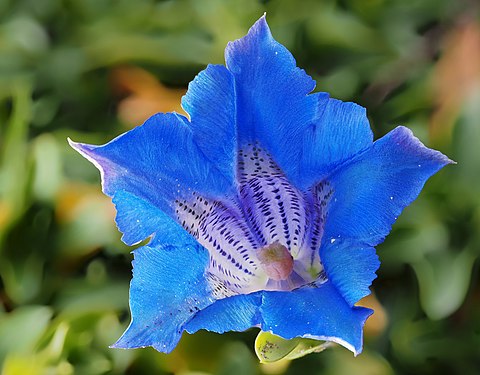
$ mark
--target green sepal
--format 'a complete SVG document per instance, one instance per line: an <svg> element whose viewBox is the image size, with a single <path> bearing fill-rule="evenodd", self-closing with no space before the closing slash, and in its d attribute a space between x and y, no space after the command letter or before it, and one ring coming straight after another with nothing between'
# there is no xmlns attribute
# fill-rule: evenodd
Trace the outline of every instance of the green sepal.
<svg viewBox="0 0 480 375"><path fill-rule="evenodd" d="M321 352L333 344L332 343L318 340L303 338L296 338L288 340L268 332L260 331L255 341L255 352L261 363L269 363L276 362L280 360L291 360L302 357L308 354Z"/></svg>

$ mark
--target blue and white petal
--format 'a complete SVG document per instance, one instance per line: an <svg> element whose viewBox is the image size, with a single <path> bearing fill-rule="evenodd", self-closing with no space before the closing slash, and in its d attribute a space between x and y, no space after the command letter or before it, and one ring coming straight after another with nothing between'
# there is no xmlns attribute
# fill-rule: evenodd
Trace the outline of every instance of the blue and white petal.
<svg viewBox="0 0 480 375"><path fill-rule="evenodd" d="M270 152L276 162L290 179L299 188L306 189L333 166L347 159L371 145L372 135L364 108L352 103L346 103L330 98L327 93L310 94L315 87L315 81L296 65L295 59L285 47L273 39L264 16L250 30L246 37L228 44L226 51L226 66L234 76L237 105L238 142L242 148L245 144L258 142Z"/></svg>
<svg viewBox="0 0 480 375"><path fill-rule="evenodd" d="M285 47L273 39L264 16L249 30L245 37L228 44L225 54L227 68L234 75L237 108L236 112L237 120L238 141L241 148L249 143L258 142L270 152L276 161L287 174L295 173L296 165L301 153L300 143L305 126L314 118L317 112L318 95L306 96L315 88L315 81L296 65L295 59ZM329 98L325 93L322 97Z"/></svg>
<svg viewBox="0 0 480 375"><path fill-rule="evenodd" d="M126 191L149 202L168 214L172 214L173 208L172 204L177 197L190 196L191 191L199 191L211 195L222 195L232 187L232 182L212 163L206 159L195 142L194 134L187 119L175 113L154 115L142 125L122 135L102 146L96 146L71 142L71 146L97 166L102 176L102 184L104 193L113 197L117 191L122 190Z"/></svg>

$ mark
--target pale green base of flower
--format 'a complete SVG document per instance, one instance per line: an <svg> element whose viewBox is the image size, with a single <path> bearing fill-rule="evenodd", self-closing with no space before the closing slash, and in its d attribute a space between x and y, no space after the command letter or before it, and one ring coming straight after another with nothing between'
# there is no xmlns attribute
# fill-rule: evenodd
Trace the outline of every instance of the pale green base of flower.
<svg viewBox="0 0 480 375"><path fill-rule="evenodd" d="M298 338L287 340L269 332L260 331L255 341L255 352L261 363L271 363L283 360L291 360L299 358L311 353L318 353L334 345L334 343L302 338Z"/></svg>

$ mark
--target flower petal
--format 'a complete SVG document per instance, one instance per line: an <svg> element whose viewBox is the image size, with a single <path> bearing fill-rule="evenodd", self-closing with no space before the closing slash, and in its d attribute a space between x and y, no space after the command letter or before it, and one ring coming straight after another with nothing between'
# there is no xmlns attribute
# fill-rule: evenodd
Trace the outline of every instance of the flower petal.
<svg viewBox="0 0 480 375"><path fill-rule="evenodd" d="M287 339L291 339L295 337L303 337L336 342L350 350L356 355L361 354L363 342L363 326L367 318L372 314L373 310L361 307L350 307L329 281L315 288L305 287L289 292L265 292L261 310L263 319L262 329Z"/></svg>
<svg viewBox="0 0 480 375"><path fill-rule="evenodd" d="M247 144L258 142L270 152L276 161L287 174L294 171L296 167L294 161L298 160L301 151L299 147L304 126L310 122L317 110L317 96L306 96L315 88L315 81L296 65L295 59L285 47L274 40L264 16L252 26L246 36L234 42L229 43L226 49L225 57L227 67L234 76L237 105L237 128L240 148Z"/></svg>
<svg viewBox="0 0 480 375"><path fill-rule="evenodd" d="M237 105L237 118L239 143L242 147L247 143L258 142L270 152L276 162L295 185L302 189L307 188L333 164L343 161L372 144L372 133L363 108L353 103L345 103L338 100L330 99L327 93L308 94L315 88L315 81L296 65L295 59L285 47L273 39L264 16L250 30L246 37L228 44L226 51L226 60L227 66L234 76Z"/></svg>
<svg viewBox="0 0 480 375"><path fill-rule="evenodd" d="M291 122L298 124L304 117L309 118L311 113L304 114L304 109L314 111L315 100L305 101L306 97L315 87L315 81L301 69L297 67L295 60L290 52L282 45L273 39L264 15L251 28L246 36L227 45L225 56L227 68L231 71L235 79L235 88L237 96L237 118L239 126L239 136L243 142L258 140L264 142L273 137L273 142L278 144L280 135L270 131L277 128L282 133L288 132ZM313 106L306 108L302 108L308 101ZM264 143L265 147L271 145Z"/></svg>
<svg viewBox="0 0 480 375"><path fill-rule="evenodd" d="M98 167L102 176L102 185L104 193L113 197L117 191L124 190L152 204L173 217L172 203L176 198L189 196L192 191L198 191L208 195L222 195L232 187L232 182L225 176L210 162L206 158L194 141L194 135L187 119L177 114L169 113L154 115L141 126L121 135L105 145L99 146L70 142L71 146Z"/></svg>
<svg viewBox="0 0 480 375"><path fill-rule="evenodd" d="M201 311L189 322L186 328L191 333L204 329L221 333L231 330L241 331L253 326L260 326L264 331L268 331L287 339L298 337L303 337L336 342L352 351L357 356L362 350L363 335L362 329L366 320L374 311L361 307L352 307L347 304L344 299L329 281L316 287L307 286L291 291L261 291L246 295L241 295L220 300Z"/></svg>
<svg viewBox="0 0 480 375"><path fill-rule="evenodd" d="M153 235L153 239L148 243L152 246L158 241L166 245L176 244L178 238L186 235L185 230L170 217L162 211L148 202L128 192L122 190L115 193L113 200L117 213L115 220L118 228L123 234L122 241L128 245L134 245Z"/></svg>
<svg viewBox="0 0 480 375"><path fill-rule="evenodd" d="M259 310L262 300L263 292L255 292L255 293L239 295L234 296L218 300L214 303L206 308L198 312L192 320L187 324L185 329L190 333L194 333L202 329L214 332L221 333L229 331L243 331L260 324L261 320L261 316Z"/></svg>
<svg viewBox="0 0 480 375"><path fill-rule="evenodd" d="M313 122L308 126L303 134L303 145L299 171L297 178L297 184L303 188L308 187L328 174L336 166L372 145L373 136L367 116L365 108L350 102L344 102L334 99L319 103L319 112Z"/></svg>
<svg viewBox="0 0 480 375"><path fill-rule="evenodd" d="M205 272L208 262L208 254L206 250L196 244L189 235L177 238L177 246L160 248L147 246L134 250L134 275L131 283L130 296L130 306L132 317L132 321L123 335L112 347L119 348L134 348L152 346L159 351L168 353L177 345L186 323L197 311L204 308L213 302L208 284L205 277Z"/></svg>
<svg viewBox="0 0 480 375"><path fill-rule="evenodd" d="M380 262L373 247L365 246L361 246L350 241L330 239L322 248L321 257L324 268L329 279L345 299L348 304L352 306L362 298L370 294L369 288L373 280L377 277L375 273L380 266Z"/></svg>
<svg viewBox="0 0 480 375"><path fill-rule="evenodd" d="M209 161L215 164L222 174L233 182L235 178L235 171L233 167L235 162L237 145L235 117L235 91L233 77L225 67L220 65L209 65L206 69L199 73L189 85L188 93L182 98L182 106L190 116L196 144Z"/></svg>
<svg viewBox="0 0 480 375"><path fill-rule="evenodd" d="M390 231L392 225L403 209L417 197L428 178L452 161L439 152L425 147L406 127L398 127L384 137L375 142L371 148L359 154L349 162L341 166L328 177L331 186L334 192L328 207L328 216L325 224L324 240L325 244L332 239L352 239L365 245L374 246L381 242ZM322 248L319 256L322 258Z"/></svg>

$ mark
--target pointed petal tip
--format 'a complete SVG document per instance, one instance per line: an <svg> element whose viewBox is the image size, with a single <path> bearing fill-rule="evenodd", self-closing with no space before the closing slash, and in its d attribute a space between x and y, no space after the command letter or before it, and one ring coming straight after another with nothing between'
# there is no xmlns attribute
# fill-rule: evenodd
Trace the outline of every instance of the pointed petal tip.
<svg viewBox="0 0 480 375"><path fill-rule="evenodd" d="M97 159L98 159L93 151L94 149L91 145L73 142L70 143L70 144L72 148L93 164L101 171L103 171L103 167L102 167Z"/></svg>
<svg viewBox="0 0 480 375"><path fill-rule="evenodd" d="M437 150L429 148L417 137L414 134L412 130L404 126L399 126L393 130L392 129L392 133L395 132L395 137L402 138L407 138L407 137L411 139L413 144L417 149L421 150L433 160L439 163L441 166L439 169L449 164L458 164L449 158L441 152Z"/></svg>
<svg viewBox="0 0 480 375"><path fill-rule="evenodd" d="M79 143L74 141L69 137L67 137L67 141L72 148L76 150L78 150L80 144Z"/></svg>
<svg viewBox="0 0 480 375"><path fill-rule="evenodd" d="M266 19L266 11L249 29L246 35L236 40L227 43L226 54L231 49L235 49L244 43L248 44L253 43L253 40L258 39L273 39L269 26Z"/></svg>
<svg viewBox="0 0 480 375"><path fill-rule="evenodd" d="M262 26L264 26L268 28L268 24L266 18L267 12L264 12L262 16L254 23L256 24L260 24L261 22Z"/></svg>
<svg viewBox="0 0 480 375"><path fill-rule="evenodd" d="M86 144L73 141L70 137L66 137L69 144L74 150L78 152L87 159L92 157L92 151L94 146Z"/></svg>
<svg viewBox="0 0 480 375"><path fill-rule="evenodd" d="M116 349L125 349L123 350L130 349L144 348L148 346L147 345L143 345L138 343L139 342L135 342L135 338L136 337L132 336L132 332L131 327L132 327L132 323L131 321L129 325L127 328L116 342L110 345L109 344L109 348Z"/></svg>
<svg viewBox="0 0 480 375"><path fill-rule="evenodd" d="M124 343L123 344L123 339L125 335L125 332L116 342L110 345L109 346L110 349L131 349L131 347L130 347Z"/></svg>
<svg viewBox="0 0 480 375"><path fill-rule="evenodd" d="M70 146L81 155L95 166L100 172L101 178L102 191L106 192L105 183L106 185L105 178L105 160L103 160L96 155L94 151L98 146L81 143L76 142L67 137L67 140ZM102 167L102 163L104 164Z"/></svg>
<svg viewBox="0 0 480 375"><path fill-rule="evenodd" d="M130 325L127 329L117 341L109 346L110 349L121 349L125 350L130 349L141 349L151 347L159 352L167 354L173 351L176 346L176 344L170 346L166 344L154 343L150 343L138 342L138 338L136 338L131 334L130 329Z"/></svg>
<svg viewBox="0 0 480 375"><path fill-rule="evenodd" d="M264 13L251 27L248 32L248 34L259 33L266 33L269 35L271 35L270 29L268 23L266 19L266 12L264 12Z"/></svg>
<svg viewBox="0 0 480 375"><path fill-rule="evenodd" d="M108 346L111 349L120 349L124 350L131 349L139 349L149 347L147 346L129 345L128 344L123 342L122 337L123 339L123 335L118 341Z"/></svg>

